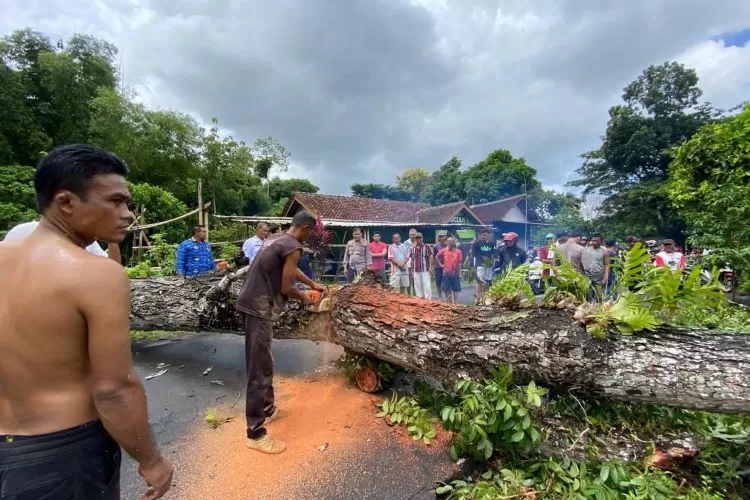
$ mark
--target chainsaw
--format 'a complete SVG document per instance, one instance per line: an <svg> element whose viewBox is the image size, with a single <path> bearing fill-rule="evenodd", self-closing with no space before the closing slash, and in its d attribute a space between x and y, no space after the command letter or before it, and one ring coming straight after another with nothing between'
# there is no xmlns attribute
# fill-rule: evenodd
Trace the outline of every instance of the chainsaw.
<svg viewBox="0 0 750 500"><path fill-rule="evenodd" d="M306 291L307 294L311 299L313 303L307 306L307 311L318 313L327 312L331 310L331 297L329 297L329 289L327 286L322 293L316 290L311 289Z"/></svg>

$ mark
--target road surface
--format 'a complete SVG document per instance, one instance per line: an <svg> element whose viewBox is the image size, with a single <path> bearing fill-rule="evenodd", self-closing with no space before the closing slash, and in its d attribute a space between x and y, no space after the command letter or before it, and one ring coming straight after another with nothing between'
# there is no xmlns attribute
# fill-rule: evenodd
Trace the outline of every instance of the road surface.
<svg viewBox="0 0 750 500"><path fill-rule="evenodd" d="M134 362L142 378L167 369L166 373L144 382L147 391L150 419L155 439L164 452L176 465L175 488L164 498L191 500L319 499L323 500L386 499L434 499L433 483L457 474L460 467L452 463L447 453L448 438L429 447L415 444L407 436L396 433L375 416L375 398L352 387L332 364L342 353L341 348L331 344L292 340L275 341L274 348L277 375L275 385L280 407L293 410L288 417L271 424L268 429L288 441L289 449L284 455L269 457L244 448L244 337L230 334L204 334L170 340L134 345ZM137 499L145 488L133 461L126 457L122 469L122 499ZM214 431L203 419L208 408L218 408L221 417L233 417Z"/></svg>

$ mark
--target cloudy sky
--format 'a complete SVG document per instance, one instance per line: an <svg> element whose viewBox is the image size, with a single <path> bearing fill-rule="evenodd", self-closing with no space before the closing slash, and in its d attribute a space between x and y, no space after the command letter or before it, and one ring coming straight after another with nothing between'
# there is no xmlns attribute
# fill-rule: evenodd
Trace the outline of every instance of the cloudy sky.
<svg viewBox="0 0 750 500"><path fill-rule="evenodd" d="M545 184L558 188L573 177L579 154L597 146L605 128L608 107L619 102L622 88L649 65L677 59L697 69L706 100L726 109L750 98L750 0L727 0L357 0L4 0L0 27L3 34L27 25L58 39L79 31L104 38L119 46L124 80L148 106L183 110L207 124L215 116L223 128L249 142L260 136L272 136L291 149L293 164L288 175L310 178L326 192L346 194L352 182L392 183L399 171L413 166L434 170L455 154L469 166L495 149L506 148L530 161Z"/></svg>

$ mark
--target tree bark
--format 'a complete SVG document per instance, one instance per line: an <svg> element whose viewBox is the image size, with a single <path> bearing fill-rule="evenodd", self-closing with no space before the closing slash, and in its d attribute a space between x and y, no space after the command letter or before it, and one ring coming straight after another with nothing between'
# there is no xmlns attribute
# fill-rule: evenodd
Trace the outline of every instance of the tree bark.
<svg viewBox="0 0 750 500"><path fill-rule="evenodd" d="M302 338L331 341L355 352L375 357L402 367L428 374L443 382L450 382L463 374L476 377L486 376L490 368L506 363L512 364L521 381L534 379L541 385L559 390L567 390L630 403L655 404L710 411L750 414L750 335L662 326L658 330L628 337L613 335L607 339L593 338L568 310L543 308L509 311L494 307L453 306L397 294L374 282L340 287L333 291L334 306L331 314L310 314L292 301L276 325L275 338ZM131 280L132 303L132 327L136 329L205 330L242 332L233 304L242 276L223 277L212 276L183 280L162 278Z"/></svg>

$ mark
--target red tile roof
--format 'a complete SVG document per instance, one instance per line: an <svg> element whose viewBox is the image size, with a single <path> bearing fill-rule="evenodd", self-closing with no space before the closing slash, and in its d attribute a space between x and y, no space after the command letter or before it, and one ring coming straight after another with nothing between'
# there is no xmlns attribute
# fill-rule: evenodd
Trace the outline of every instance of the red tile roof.
<svg viewBox="0 0 750 500"><path fill-rule="evenodd" d="M469 207L463 202L456 202L453 203L430 207L419 210L417 214L418 218L418 222L427 223L445 223L449 222L461 211Z"/></svg>
<svg viewBox="0 0 750 500"><path fill-rule="evenodd" d="M475 218L479 224L484 224L463 201L433 207L423 203L387 200L345 196L295 192L285 208L284 215L291 216L297 211L295 207L298 203L302 208L306 209L325 219L333 219L355 221L373 221L392 222L410 224L448 224L460 211L465 210Z"/></svg>
<svg viewBox="0 0 750 500"><path fill-rule="evenodd" d="M427 204L411 202L376 199L345 196L295 192L285 208L285 215L289 216L295 202L300 204L304 208L326 219L396 222L413 223L417 221L417 212L421 209L429 207Z"/></svg>

